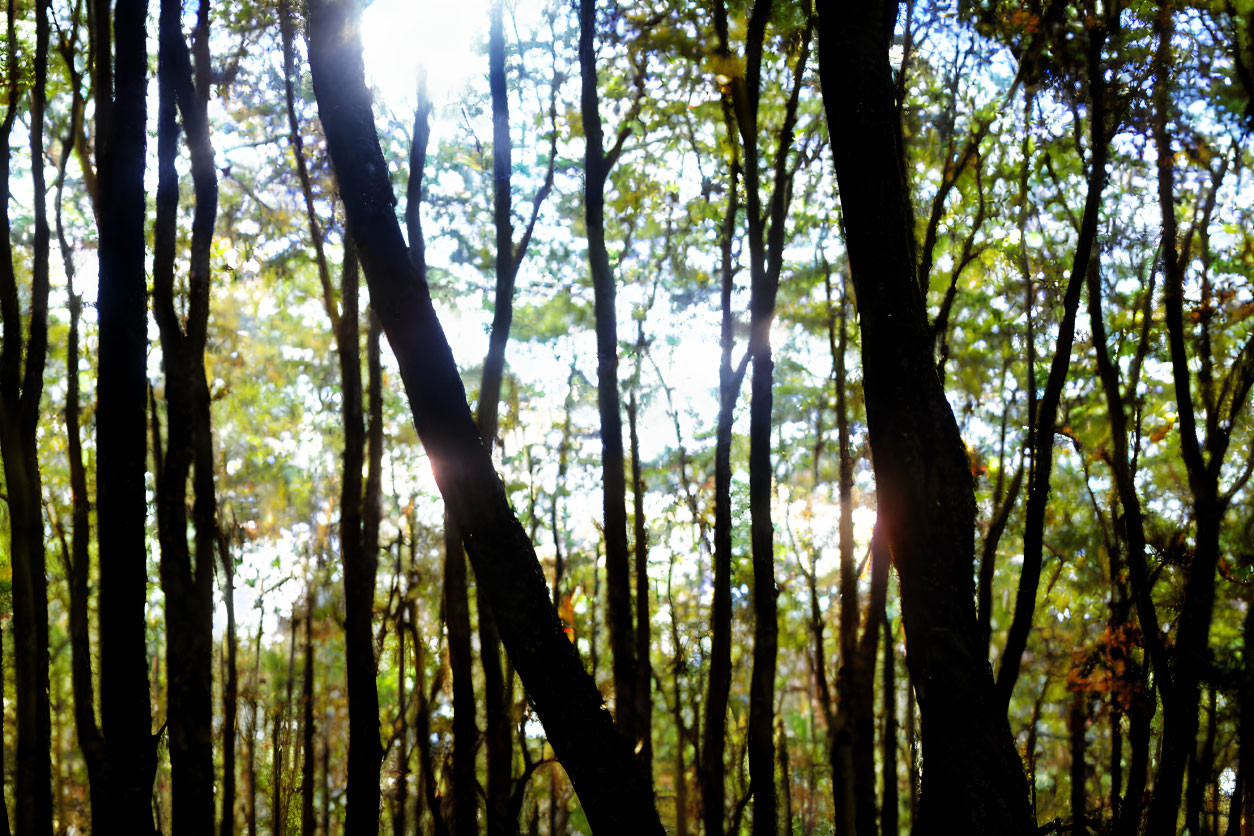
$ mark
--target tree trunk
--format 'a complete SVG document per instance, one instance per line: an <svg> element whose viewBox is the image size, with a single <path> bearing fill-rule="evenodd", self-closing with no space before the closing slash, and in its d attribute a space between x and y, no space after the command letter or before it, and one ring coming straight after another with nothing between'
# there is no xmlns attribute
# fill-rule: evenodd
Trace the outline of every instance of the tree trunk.
<svg viewBox="0 0 1254 836"><path fill-rule="evenodd" d="M1085 812L1086 803L1085 782L1086 769L1085 756L1085 738L1087 726L1087 697L1081 690L1073 692L1068 720L1068 728L1070 743L1070 801L1072 817L1072 833L1085 835L1088 831Z"/></svg>
<svg viewBox="0 0 1254 836"><path fill-rule="evenodd" d="M9 80L8 106L0 133L0 196L5 206L0 248L0 300L5 338L0 356L0 440L10 525L9 557L11 562L17 741L14 824L18 834L51 834L53 826L52 771L52 736L49 691L48 621L41 478L37 458L36 433L47 351L47 313L50 235L46 212L43 139L48 39L48 4L37 0L34 68L29 127L35 216L28 333L24 342L21 303L13 262L8 206L10 196L10 137L19 104L17 79ZM15 6L8 6L8 66L16 67Z"/></svg>
<svg viewBox="0 0 1254 836"><path fill-rule="evenodd" d="M104 821L107 807L104 741L97 723L91 658L89 602L90 560L90 505L82 450L79 375L82 298L75 292L73 251L64 231L62 211L66 166L75 137L81 134L81 108L73 113L69 134L64 142L56 186L56 226L66 279L66 290L70 317L66 351L66 404L67 454L72 500L72 530L66 570L69 592L69 634L71 650L71 674L76 732L87 770L92 821Z"/></svg>
<svg viewBox="0 0 1254 836"><path fill-rule="evenodd" d="M1059 325L1056 345L1042 396L1031 417L1030 444L1032 451L1032 465L1029 472L1025 510L1024 553L1014 613L999 667L997 687L1001 700L1008 707L1019 673L1022 658L1032 625L1041 572L1045 516L1049 495L1057 414L1069 365L1079 302L1094 251L1102 196L1106 183L1106 167L1109 149L1106 120L1105 88L1101 56L1105 35L1105 27L1095 26L1089 29L1087 42L1090 119L1090 153L1087 194L1069 278L1065 290L1063 315Z"/></svg>
<svg viewBox="0 0 1254 836"><path fill-rule="evenodd" d="M4 791L4 770L0 770L0 836L10 836L11 830L7 802ZM3 717L4 707L4 685L3 664L0 664L0 717ZM4 738L4 724L0 721L0 763L4 762L5 751ZM3 660L3 623L0 621L0 660ZM9 6L10 11L9 20L13 21L14 17L12 11L13 5L11 0ZM10 29L10 44L14 39L11 27Z"/></svg>
<svg viewBox="0 0 1254 836"><path fill-rule="evenodd" d="M475 753L479 736L475 721L476 709L472 678L471 632L467 593L466 562L461 543L461 537L452 514L448 513L445 520L444 607L448 639L448 651L453 690L453 751L452 760L453 836L473 836L477 831L477 791L475 771Z"/></svg>
<svg viewBox="0 0 1254 836"><path fill-rule="evenodd" d="M1203 814L1206 788L1212 783L1215 752L1217 697L1215 688L1212 684L1208 689L1209 693L1206 731L1199 751L1195 751L1190 761L1186 794L1186 828L1189 833L1203 834Z"/></svg>
<svg viewBox="0 0 1254 836"><path fill-rule="evenodd" d="M379 730L379 710L372 630L377 551L366 549L362 475L364 434L360 355L358 345L358 273L355 235L346 234L341 300L342 308L337 341L344 395L343 414L345 440L341 498L341 542L345 590L346 619L345 623L349 717L348 794L346 830L351 833L373 833L378 830L380 795L379 772L383 758Z"/></svg>
<svg viewBox="0 0 1254 836"><path fill-rule="evenodd" d="M888 54L897 5L880 2L840 8L826 0L819 6L821 78L834 154L851 268L861 320L865 402L877 484L880 523L885 526L900 580L903 618L910 649L907 661L921 708L924 775L916 833L952 832L1009 834L1034 832L1022 768L1001 703L997 699L976 619L973 582L974 487L964 446L935 367L926 311L915 268L914 220L907 194L901 139Z"/></svg>
<svg viewBox="0 0 1254 836"><path fill-rule="evenodd" d="M700 777L704 826L707 836L723 836L725 825L725 755L726 717L731 681L731 562L732 556L731 451L735 404L745 367L733 372L731 361L734 337L732 299L735 268L732 249L738 213L737 186L740 168L734 142L729 167L728 203L720 233L721 313L719 383L719 410L717 418L715 456L715 507L712 602L710 615L711 645ZM724 100L724 114L730 141L734 129L730 103Z"/></svg>
<svg viewBox="0 0 1254 836"><path fill-rule="evenodd" d="M224 652L225 656L225 672L223 678L223 741L222 745L223 777L220 836L234 836L237 826L235 811L236 791L236 753L238 698L237 633L234 604L234 560L227 537L220 535L219 544L224 579L222 592L226 607L227 621Z"/></svg>
<svg viewBox="0 0 1254 836"><path fill-rule="evenodd" d="M333 0L315 0L310 15L310 55L319 107L349 220L357 236L373 304L396 355L419 435L429 453L438 487L459 528L480 583L484 585L504 643L554 747L573 782L592 827L600 832L661 833L661 826L647 785L640 777L627 742L615 733L598 691L563 632L533 548L509 504L469 411L457 367L432 307L423 265L412 263L392 210L392 197L365 87L359 34L346 4Z"/></svg>
<svg viewBox="0 0 1254 836"><path fill-rule="evenodd" d="M883 727L882 744L883 792L881 806L881 833L886 836L898 833L898 813L897 736L895 668L894 643L890 621L886 612L883 618L884 648L882 697L883 701Z"/></svg>
<svg viewBox="0 0 1254 836"><path fill-rule="evenodd" d="M607 622L612 653L616 724L623 734L638 743L641 733L635 721L635 688L637 677L632 621L629 561L627 542L624 458L618 382L618 350L615 278L609 260L604 231L604 191L615 154L605 155L595 63L595 0L580 0L580 34L579 53L582 83L581 110L586 143L584 200L589 262L595 298L595 324L597 348L597 385L602 453L603 525L605 544Z"/></svg>
<svg viewBox="0 0 1254 836"><path fill-rule="evenodd" d="M396 615L396 639L397 643L396 664L398 675L398 743L396 787L396 798L393 810L393 836L406 836L409 774L408 717L410 709L407 691L407 652L405 640L407 627L405 617L408 610L407 597L414 592L408 588L403 591ZM401 557L404 548L402 542L398 547L397 574L401 575Z"/></svg>
<svg viewBox="0 0 1254 836"><path fill-rule="evenodd" d="M637 429L637 401L635 388L629 394L629 440L633 491L636 612L635 653L637 664L637 677L635 687L635 710L640 749L637 758L642 772L651 782L653 769L652 722L652 692L653 672L649 656L651 641L649 595L649 582L647 569L648 539L644 503L644 483L641 470Z"/></svg>
<svg viewBox="0 0 1254 836"><path fill-rule="evenodd" d="M301 828L302 836L314 836L316 825L314 806L314 788L316 755L314 747L315 727L313 710L315 674L314 668L313 623L314 593L311 580L307 590L304 617L304 653L302 690L301 697L303 741Z"/></svg>
<svg viewBox="0 0 1254 836"><path fill-rule="evenodd" d="M1254 601L1247 599L1242 638L1243 664L1239 689L1238 746L1238 774L1241 778L1242 793L1238 804L1234 794L1235 815L1240 821L1240 836L1247 836L1254 828L1254 782L1254 654L1251 650L1254 646Z"/></svg>
<svg viewBox="0 0 1254 836"><path fill-rule="evenodd" d="M110 2L93 0L96 25L93 92L96 98L96 130L100 196L98 217L99 287L98 299L99 347L96 422L97 473L97 528L100 574L99 615L101 724L106 743L109 783L105 818L92 824L101 832L145 834L153 831L151 792L157 763L156 741L152 735L145 619L147 583L145 468L147 441L145 202L146 97L147 93L146 0L119 0L110 16ZM110 18L116 42L116 61L111 53Z"/></svg>
<svg viewBox="0 0 1254 836"><path fill-rule="evenodd" d="M182 5L174 0L162 0L159 33L159 104L157 218L154 226L153 309L161 334L169 444L161 458L156 483L158 535L161 548L161 578L166 600L169 737L172 784L172 827L179 833L212 833L214 822L212 728L212 666L213 562L218 536L208 393L204 362L210 296L209 259L217 202L217 186L207 116L207 60L208 8L201 3L197 57L206 86L196 89L190 53L182 32ZM179 180L175 168L181 114L191 158L195 197L185 325L181 321L174 295ZM187 481L194 468L194 558L188 544ZM154 412L154 435L157 439L157 417Z"/></svg>

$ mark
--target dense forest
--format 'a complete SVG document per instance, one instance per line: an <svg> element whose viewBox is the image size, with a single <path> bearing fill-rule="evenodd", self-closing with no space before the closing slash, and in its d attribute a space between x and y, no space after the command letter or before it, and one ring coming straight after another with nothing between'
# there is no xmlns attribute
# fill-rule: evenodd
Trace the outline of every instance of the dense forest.
<svg viewBox="0 0 1254 836"><path fill-rule="evenodd" d="M456 9L414 0L5 0L0 288L0 697L0 834L742 834L1254 834L1254 354L1254 3L1249 0L819 0L815 2L470 0Z"/></svg>

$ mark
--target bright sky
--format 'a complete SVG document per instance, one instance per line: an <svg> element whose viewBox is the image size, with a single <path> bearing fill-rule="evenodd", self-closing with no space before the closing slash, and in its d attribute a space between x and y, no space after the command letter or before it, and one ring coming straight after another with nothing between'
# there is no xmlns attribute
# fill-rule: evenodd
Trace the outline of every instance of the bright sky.
<svg viewBox="0 0 1254 836"><path fill-rule="evenodd" d="M458 0L454 4L443 0L374 0L364 12L362 33L368 82L375 87L391 107L401 110L402 103L412 103L420 71L425 72L429 93L437 106L457 96L468 79L477 74L487 75L486 51L482 48L487 36L489 0Z"/></svg>

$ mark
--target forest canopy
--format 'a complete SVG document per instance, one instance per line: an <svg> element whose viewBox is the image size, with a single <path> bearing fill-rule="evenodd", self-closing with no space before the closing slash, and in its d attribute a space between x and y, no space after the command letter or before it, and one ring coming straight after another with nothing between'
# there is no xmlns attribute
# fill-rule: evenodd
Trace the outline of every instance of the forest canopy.
<svg viewBox="0 0 1254 836"><path fill-rule="evenodd" d="M409 0L7 0L0 66L4 227L0 231L0 834L104 833L765 834L1254 834L1254 406L1254 150L1254 5L1248 0L896 0L567 2L483 0L448 9Z"/></svg>

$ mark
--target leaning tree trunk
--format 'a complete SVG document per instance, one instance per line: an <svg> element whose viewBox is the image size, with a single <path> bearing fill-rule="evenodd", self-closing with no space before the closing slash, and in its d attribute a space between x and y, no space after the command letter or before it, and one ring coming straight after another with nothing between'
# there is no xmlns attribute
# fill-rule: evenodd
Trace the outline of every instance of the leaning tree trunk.
<svg viewBox="0 0 1254 836"><path fill-rule="evenodd" d="M920 704L925 768L916 833L1024 834L1034 832L1023 771L1004 711L996 695L975 613L973 576L974 487L963 443L935 367L925 304L915 269L914 220L907 193L900 128L888 55L898 4L887 1L845 7L826 0L819 5L821 78L840 191L850 265L861 320L865 403L879 495L879 521L885 526L900 581L903 618L909 643L908 664Z"/></svg>
<svg viewBox="0 0 1254 836"><path fill-rule="evenodd" d="M599 832L662 833L649 788L637 771L629 743L616 733L596 688L563 631L531 543L510 506L471 416L457 367L434 312L422 264L412 263L393 210L393 199L366 89L357 23L342 0L314 0L310 17L310 57L319 107L350 224L355 231L374 306L397 357L416 427L431 459L437 484L462 533L463 543L486 592L504 642L554 748L576 788L591 826Z"/></svg>

